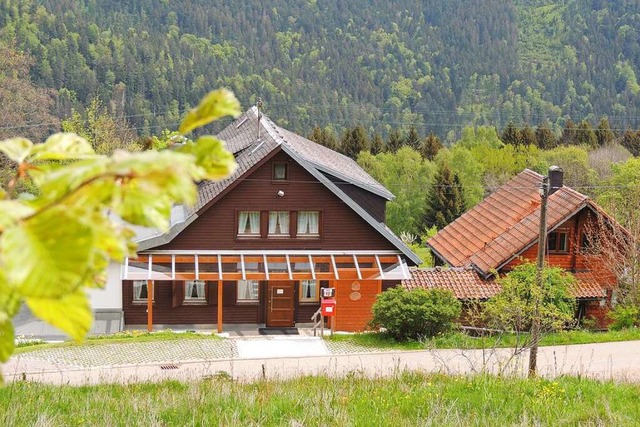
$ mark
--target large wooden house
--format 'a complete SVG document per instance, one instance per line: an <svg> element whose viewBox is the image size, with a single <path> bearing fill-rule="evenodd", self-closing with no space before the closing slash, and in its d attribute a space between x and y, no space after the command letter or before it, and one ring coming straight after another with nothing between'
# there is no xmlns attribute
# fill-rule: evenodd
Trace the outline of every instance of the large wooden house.
<svg viewBox="0 0 640 427"><path fill-rule="evenodd" d="M409 267L420 263L420 259L384 225L386 203L394 196L349 158L277 126L254 106L218 134L236 158L238 170L223 181L200 183L197 203L194 207L176 206L173 211L170 230L165 234L154 230L138 229L138 255L121 266L112 266L107 288L91 296L96 310L121 310L125 327L171 325L207 325L220 331L228 325L247 324L265 327L289 327L309 323L320 305L321 287L335 288L336 312L334 328L347 331L362 330L370 318L371 305L383 286L409 277Z"/></svg>
<svg viewBox="0 0 640 427"><path fill-rule="evenodd" d="M450 289L460 298L487 299L501 289L492 283L495 276L505 274L524 261L536 262L540 219L540 190L543 177L534 171L524 170L477 205L440 231L426 243L435 255L437 264L454 267L454 271L448 273L433 271L413 271L413 279L403 281L406 287L442 287ZM550 190L547 213L547 244L544 261L549 265L561 267L573 273L579 282L572 291L578 302L577 318L590 317L597 321L597 326L604 327L607 323L606 314L616 287L616 278L608 268L588 251L596 216L607 216L589 197L563 185L563 170L557 167L550 169ZM607 217L612 225L616 222Z"/></svg>

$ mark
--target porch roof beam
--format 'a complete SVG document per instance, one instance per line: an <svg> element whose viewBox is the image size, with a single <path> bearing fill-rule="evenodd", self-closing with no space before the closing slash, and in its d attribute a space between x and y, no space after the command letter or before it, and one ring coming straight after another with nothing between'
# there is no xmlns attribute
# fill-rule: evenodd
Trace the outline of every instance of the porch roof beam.
<svg viewBox="0 0 640 427"><path fill-rule="evenodd" d="M335 277L336 280L339 280L339 273L337 269L334 255L331 255L331 261Z"/></svg>
<svg viewBox="0 0 640 427"><path fill-rule="evenodd" d="M266 280L270 280L270 275L268 267L268 263L266 254L263 254L264 268L266 279Z"/></svg>
<svg viewBox="0 0 640 427"><path fill-rule="evenodd" d="M384 271L382 268L380 260L378 255L375 255L375 257L376 263L380 272L380 278L383 279L384 279Z"/></svg>
<svg viewBox="0 0 640 427"><path fill-rule="evenodd" d="M354 253L353 257L353 261L357 272L358 278L360 280L362 280L362 276L361 272L357 258L357 257Z"/></svg>
<svg viewBox="0 0 640 427"><path fill-rule="evenodd" d="M312 260L312 256L310 255L308 255L310 269L312 276L312 280L316 280L315 267Z"/></svg>
<svg viewBox="0 0 640 427"><path fill-rule="evenodd" d="M286 260L287 269L290 281L291 280L293 280L293 276L291 266L289 254L286 254L285 258Z"/></svg>

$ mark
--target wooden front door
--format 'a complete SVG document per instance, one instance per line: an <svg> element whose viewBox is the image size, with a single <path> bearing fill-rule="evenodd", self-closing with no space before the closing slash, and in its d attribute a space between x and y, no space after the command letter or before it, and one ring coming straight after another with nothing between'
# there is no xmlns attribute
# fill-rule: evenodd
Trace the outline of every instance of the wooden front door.
<svg viewBox="0 0 640 427"><path fill-rule="evenodd" d="M267 281L267 306L266 327L294 327L294 281Z"/></svg>

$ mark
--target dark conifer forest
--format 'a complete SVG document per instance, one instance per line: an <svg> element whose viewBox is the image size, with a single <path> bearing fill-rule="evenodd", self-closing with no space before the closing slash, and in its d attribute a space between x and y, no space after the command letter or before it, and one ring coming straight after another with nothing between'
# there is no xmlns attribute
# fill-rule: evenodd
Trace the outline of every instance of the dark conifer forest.
<svg viewBox="0 0 640 427"><path fill-rule="evenodd" d="M545 123L558 133L570 116L576 124L586 119L595 124L605 115L613 132L638 127L640 120L640 88L637 73L640 68L640 3L634 0L482 0L365 1L317 0L300 1L106 0L0 0L0 43L31 61L28 76L32 85L54 96L50 113L60 120L70 116L72 109L87 108L97 97L113 114L123 116L140 135L156 134L174 128L184 110L194 105L210 88L226 86L235 92L245 109L262 97L267 115L295 131L308 134L315 125L331 127L336 133L359 124L388 138L391 129L415 126L421 136L432 132L444 140L452 132L459 136L464 125L492 125L501 130L510 122L519 127Z"/></svg>

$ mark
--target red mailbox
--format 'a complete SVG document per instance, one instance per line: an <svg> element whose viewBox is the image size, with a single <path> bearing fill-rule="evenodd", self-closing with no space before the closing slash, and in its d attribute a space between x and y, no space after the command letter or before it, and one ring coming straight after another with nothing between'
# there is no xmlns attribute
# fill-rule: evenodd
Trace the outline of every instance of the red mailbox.
<svg viewBox="0 0 640 427"><path fill-rule="evenodd" d="M321 304L321 312L322 316L329 316L327 317L335 316L335 312L336 302L334 299L322 299Z"/></svg>

